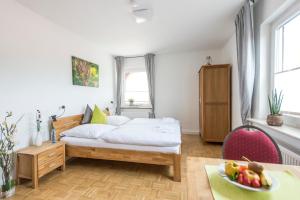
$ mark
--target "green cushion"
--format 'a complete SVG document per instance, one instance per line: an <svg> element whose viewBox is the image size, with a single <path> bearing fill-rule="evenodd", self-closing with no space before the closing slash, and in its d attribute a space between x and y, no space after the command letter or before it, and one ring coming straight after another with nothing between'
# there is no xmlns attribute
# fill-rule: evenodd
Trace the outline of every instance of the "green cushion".
<svg viewBox="0 0 300 200"><path fill-rule="evenodd" d="M91 122L93 124L107 124L107 116L98 108L99 107L95 105Z"/></svg>

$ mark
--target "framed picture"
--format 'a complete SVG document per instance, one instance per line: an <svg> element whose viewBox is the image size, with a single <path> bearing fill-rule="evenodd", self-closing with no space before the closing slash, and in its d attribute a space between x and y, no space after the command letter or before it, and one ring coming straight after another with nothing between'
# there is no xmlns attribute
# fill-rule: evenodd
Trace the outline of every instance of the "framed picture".
<svg viewBox="0 0 300 200"><path fill-rule="evenodd" d="M85 86L90 87L99 87L99 67L98 65L79 58L72 56L72 75L73 85Z"/></svg>

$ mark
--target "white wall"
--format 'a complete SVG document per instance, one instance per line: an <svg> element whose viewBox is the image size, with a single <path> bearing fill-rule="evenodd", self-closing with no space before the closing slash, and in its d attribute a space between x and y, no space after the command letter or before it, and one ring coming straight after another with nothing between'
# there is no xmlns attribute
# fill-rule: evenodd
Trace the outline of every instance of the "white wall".
<svg viewBox="0 0 300 200"><path fill-rule="evenodd" d="M290 5L290 3L292 3L297 0L258 0L254 5L254 11L255 21L256 25L258 25L268 21L271 21L273 17L273 20L277 11L278 13L279 11L285 9L281 6L284 6L286 3L286 6Z"/></svg>
<svg viewBox="0 0 300 200"><path fill-rule="evenodd" d="M56 113L59 105L66 105L66 115L82 113L87 102L91 105L96 104L103 107L109 105L109 101L113 98L113 79L112 60L110 54L104 52L96 46L74 34L58 26L36 14L17 3L13 0L0 0L0 22L1 26L0 37L0 89L1 93L0 102L0 114L2 120L6 111L12 111L17 118L25 113L25 115L18 127L18 136L17 134L18 147L23 147L28 145L31 141L31 135L35 132L34 117L34 113L36 109L40 109L43 116L43 135L44 139L48 138L47 122L50 115ZM71 56L73 55L91 61L99 65L100 69L100 79L99 88L93 88L77 86L72 86Z"/></svg>
<svg viewBox="0 0 300 200"><path fill-rule="evenodd" d="M205 63L205 59L208 55L212 56L213 62L215 64L222 63L221 51L217 50L216 51L194 52L189 52L170 54L162 54L156 55L156 106L156 117L174 117L180 121L182 126L183 132L188 133L199 133L199 81L198 72L201 66Z"/></svg>
<svg viewBox="0 0 300 200"><path fill-rule="evenodd" d="M228 63L232 65L232 129L242 125L241 115L240 108L241 104L240 99L239 89L238 70L237 57L236 44L236 40L235 33L227 42L224 46L222 50L222 54L223 54L222 58L224 59L223 61L224 63Z"/></svg>
<svg viewBox="0 0 300 200"><path fill-rule="evenodd" d="M234 128L241 125L239 92L238 81L237 62L235 36L234 34L224 46L222 49L209 51L195 52L188 52L164 54L157 54L155 58L156 60L156 101L155 105L156 111L156 117L173 117L177 119L181 122L183 133L198 134L199 130L199 81L198 72L200 68L206 61L206 56L211 55L213 59L213 64L232 64L232 127ZM148 117L148 112L151 110L143 109L144 110L130 109L122 113L132 118L137 117Z"/></svg>

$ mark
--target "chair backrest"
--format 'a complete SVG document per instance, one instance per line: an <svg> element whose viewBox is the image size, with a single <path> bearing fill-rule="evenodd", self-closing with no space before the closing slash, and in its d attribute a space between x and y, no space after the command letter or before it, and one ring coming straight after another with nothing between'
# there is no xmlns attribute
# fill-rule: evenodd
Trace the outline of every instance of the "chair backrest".
<svg viewBox="0 0 300 200"><path fill-rule="evenodd" d="M234 130L225 138L222 151L224 159L235 160L241 160L241 157L244 156L253 161L269 163L282 164L282 158L280 150L276 143L266 132L259 128L251 125L246 125L237 128Z"/></svg>

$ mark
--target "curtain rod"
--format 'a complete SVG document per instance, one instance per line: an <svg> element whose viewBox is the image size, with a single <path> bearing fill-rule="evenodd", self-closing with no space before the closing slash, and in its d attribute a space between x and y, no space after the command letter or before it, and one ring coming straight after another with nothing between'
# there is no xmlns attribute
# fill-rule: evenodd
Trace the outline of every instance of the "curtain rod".
<svg viewBox="0 0 300 200"><path fill-rule="evenodd" d="M126 57L123 58L134 58L145 57L143 56L130 56Z"/></svg>
<svg viewBox="0 0 300 200"><path fill-rule="evenodd" d="M144 54L146 55L134 56L121 56L124 58L135 58L144 57L149 54ZM113 57L117 57L119 56L115 56ZM151 54L153 53L148 53ZM153 55L155 55L154 53Z"/></svg>

